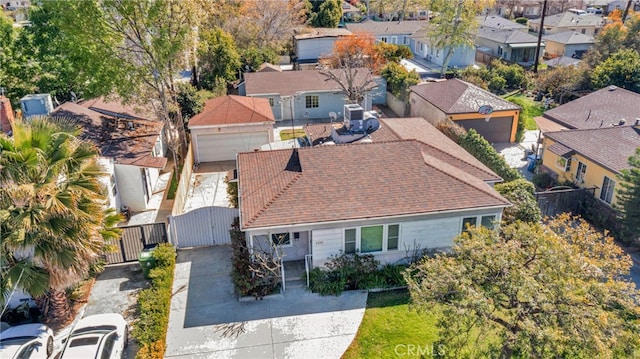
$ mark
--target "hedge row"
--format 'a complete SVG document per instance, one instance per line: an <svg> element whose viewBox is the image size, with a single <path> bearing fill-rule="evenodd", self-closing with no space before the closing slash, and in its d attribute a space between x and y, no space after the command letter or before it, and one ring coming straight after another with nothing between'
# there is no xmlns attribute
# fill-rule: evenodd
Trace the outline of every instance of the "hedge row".
<svg viewBox="0 0 640 359"><path fill-rule="evenodd" d="M481 162L488 167L504 180L504 182L509 182L523 177L521 175L517 170L510 167L505 160L491 145L488 141L473 129L469 129L464 136L459 139L459 144L466 150Z"/></svg>
<svg viewBox="0 0 640 359"><path fill-rule="evenodd" d="M139 316L132 331L132 335L141 346L135 358L147 359L163 358L166 346L166 336L168 324L176 258L175 249L169 244L160 244L154 251L152 255L156 262L156 267L150 270L151 287L141 291L138 300L138 306Z"/></svg>

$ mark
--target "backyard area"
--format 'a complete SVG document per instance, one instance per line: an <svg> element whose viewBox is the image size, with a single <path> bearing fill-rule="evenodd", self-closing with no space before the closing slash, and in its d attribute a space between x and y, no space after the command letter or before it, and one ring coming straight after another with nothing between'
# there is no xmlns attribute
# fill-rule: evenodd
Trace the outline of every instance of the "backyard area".
<svg viewBox="0 0 640 359"><path fill-rule="evenodd" d="M534 98L528 97L521 93L517 93L519 94L511 95L504 98L507 100L522 107L522 111L521 118L523 120L524 124L526 130L536 130L537 126L534 120L534 117L541 116L545 110L544 106L541 102L537 102L532 99Z"/></svg>

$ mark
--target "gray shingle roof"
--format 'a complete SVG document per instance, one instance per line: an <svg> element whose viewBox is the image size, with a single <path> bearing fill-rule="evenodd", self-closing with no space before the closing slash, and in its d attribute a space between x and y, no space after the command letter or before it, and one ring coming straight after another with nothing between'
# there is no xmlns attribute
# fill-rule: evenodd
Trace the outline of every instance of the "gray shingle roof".
<svg viewBox="0 0 640 359"><path fill-rule="evenodd" d="M580 63L582 60L571 57L565 56L562 56L548 60L543 61L543 63L547 65L552 67L565 66L574 66Z"/></svg>
<svg viewBox="0 0 640 359"><path fill-rule="evenodd" d="M245 73L245 87L247 96L269 94L279 94L282 96L293 96L296 92L309 91L342 91L337 83L332 80L327 80L327 78L315 70L306 70L302 71L264 72ZM358 83L363 83L365 76L370 76L370 70L363 68L358 70Z"/></svg>
<svg viewBox="0 0 640 359"><path fill-rule="evenodd" d="M380 21L366 20L359 23L348 23L345 25L347 29L353 32L362 32L371 33L374 35L397 34L405 34L409 35L414 33L421 28L425 26L428 22L423 20L395 21Z"/></svg>
<svg viewBox="0 0 640 359"><path fill-rule="evenodd" d="M537 44L537 37L527 33L517 30L502 30L490 28L482 28L478 30L477 37L481 38L485 38L499 43L509 44L522 43L530 43Z"/></svg>
<svg viewBox="0 0 640 359"><path fill-rule="evenodd" d="M522 108L493 94L474 85L458 79L452 79L445 81L412 86L410 90L447 114L462 113L476 113L480 106L487 105L492 106L494 111L507 110L518 110Z"/></svg>
<svg viewBox="0 0 640 359"><path fill-rule="evenodd" d="M636 118L640 117L640 94L614 86L604 88L582 97L552 109L545 112L543 116L572 129L582 129L608 127L612 125L617 124L624 119L628 125L632 124Z"/></svg>
<svg viewBox="0 0 640 359"><path fill-rule="evenodd" d="M546 132L545 136L555 141L564 147L572 150L617 173L624 169L629 168L627 159L635 153L636 148L640 147L640 130L631 126L618 126L606 128L581 130L574 130L555 132Z"/></svg>
<svg viewBox="0 0 640 359"><path fill-rule="evenodd" d="M566 31L558 33L549 35L544 35L543 39L547 41L551 41L567 45L576 44L593 44L595 41L593 36L588 35L577 32L571 31Z"/></svg>
<svg viewBox="0 0 640 359"><path fill-rule="evenodd" d="M527 29L527 26L518 23L504 18L500 16L493 15L489 16L478 16L477 18L480 28L486 27L484 28L505 29L516 29L514 30L523 29Z"/></svg>
<svg viewBox="0 0 640 359"><path fill-rule="evenodd" d="M570 27L574 26L578 27L604 27L604 22L603 17L599 15L579 15L568 12L558 14L545 17L545 27ZM530 23L539 24L542 19L533 19L529 21Z"/></svg>

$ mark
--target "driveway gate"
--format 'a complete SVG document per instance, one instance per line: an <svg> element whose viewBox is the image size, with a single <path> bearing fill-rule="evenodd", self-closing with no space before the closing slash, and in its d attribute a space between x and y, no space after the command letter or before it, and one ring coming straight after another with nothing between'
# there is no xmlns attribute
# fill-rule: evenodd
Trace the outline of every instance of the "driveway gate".
<svg viewBox="0 0 640 359"><path fill-rule="evenodd" d="M112 264L136 261L138 260L138 255L144 248L154 246L161 243L165 243L168 241L165 223L154 223L152 224L136 225L132 226L120 227L123 231L121 238L116 242L117 251L106 254L106 258L107 264Z"/></svg>
<svg viewBox="0 0 640 359"><path fill-rule="evenodd" d="M231 239L229 231L235 218L239 216L239 209L222 207L209 206L199 208L183 214L169 217L169 230L171 237L171 243L179 248L218 245L231 243Z"/></svg>

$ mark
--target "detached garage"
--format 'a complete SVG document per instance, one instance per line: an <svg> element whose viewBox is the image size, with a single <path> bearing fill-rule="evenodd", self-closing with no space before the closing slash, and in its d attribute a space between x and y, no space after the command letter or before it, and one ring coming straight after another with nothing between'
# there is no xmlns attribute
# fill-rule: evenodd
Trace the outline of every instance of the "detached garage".
<svg viewBox="0 0 640 359"><path fill-rule="evenodd" d="M235 160L237 153L253 151L259 149L261 145L274 141L273 134L274 117L268 99L229 95L208 100L202 112L191 119L188 126L191 133L191 143L194 155L194 160L199 163L204 162Z"/></svg>
<svg viewBox="0 0 640 359"><path fill-rule="evenodd" d="M514 142L518 124L518 118L522 108L472 84L456 79L413 86L410 93L410 114L414 117L423 117L435 126L444 121L453 121L467 130L473 128L481 135L491 143Z"/></svg>

